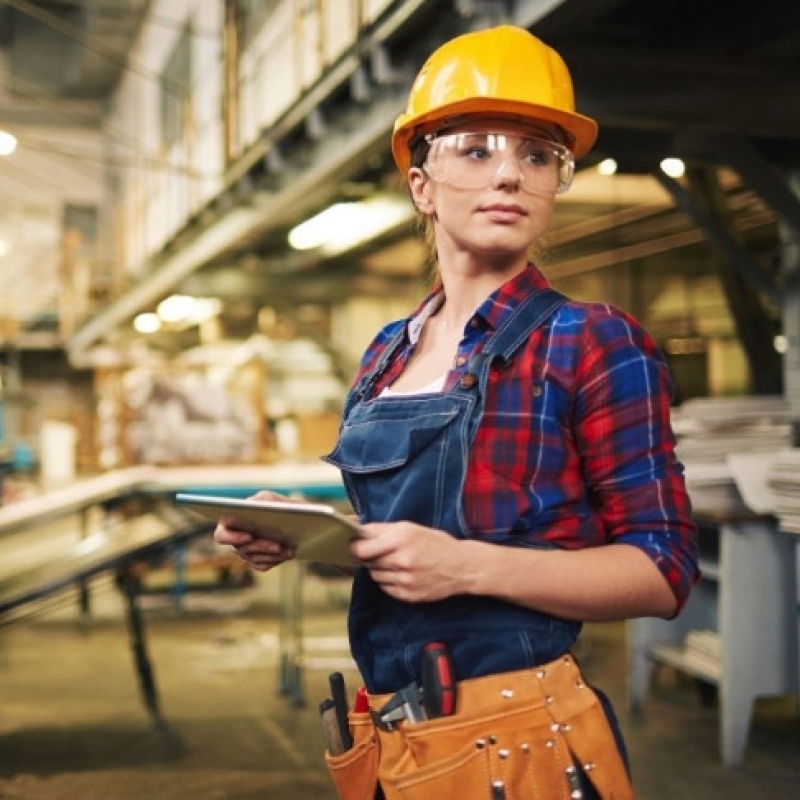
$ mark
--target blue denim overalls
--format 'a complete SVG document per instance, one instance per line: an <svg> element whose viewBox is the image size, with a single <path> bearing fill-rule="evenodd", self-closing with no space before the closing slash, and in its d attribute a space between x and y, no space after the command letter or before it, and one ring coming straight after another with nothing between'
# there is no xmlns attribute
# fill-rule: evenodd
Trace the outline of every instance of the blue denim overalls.
<svg viewBox="0 0 800 800"><path fill-rule="evenodd" d="M564 296L548 288L527 298L491 337L482 352L473 356L461 379L449 392L370 398L372 388L402 342L402 332L391 342L374 370L364 376L348 395L340 438L333 452L324 459L340 468L350 498L361 522L407 520L445 531L458 538L472 537L464 518L461 500L471 444L482 417L489 370L495 359L506 363L543 321L566 300ZM455 676L459 680L534 666L555 659L574 643L582 625L487 597L458 596L435 602L406 604L390 597L377 586L366 568L360 568L355 576L348 625L353 655L370 693L391 693L419 678L423 645L436 640L447 644L453 657ZM496 544L519 545L519 540L510 533L479 537Z"/></svg>

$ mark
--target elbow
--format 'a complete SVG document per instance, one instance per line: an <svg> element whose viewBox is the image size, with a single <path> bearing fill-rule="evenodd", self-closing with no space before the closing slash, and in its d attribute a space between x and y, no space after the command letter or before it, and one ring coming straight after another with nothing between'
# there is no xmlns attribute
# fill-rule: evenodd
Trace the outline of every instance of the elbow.
<svg viewBox="0 0 800 800"><path fill-rule="evenodd" d="M671 620L678 616L681 609L681 605L669 587L668 587L663 597L659 598L654 611L652 615L666 620Z"/></svg>

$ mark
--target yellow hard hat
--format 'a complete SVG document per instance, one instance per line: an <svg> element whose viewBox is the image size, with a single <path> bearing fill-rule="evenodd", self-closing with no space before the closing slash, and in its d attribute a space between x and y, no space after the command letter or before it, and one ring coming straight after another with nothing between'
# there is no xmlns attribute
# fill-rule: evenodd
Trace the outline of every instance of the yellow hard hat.
<svg viewBox="0 0 800 800"><path fill-rule="evenodd" d="M422 135L453 126L469 116L490 114L524 120L556 123L569 137L568 145L577 159L586 154L595 142L598 128L596 121L575 112L572 82L568 69L559 54L525 29L508 24L460 35L447 42L433 52L421 69L411 89L406 110L396 119L392 141L392 152L398 168L405 174L410 167L411 145Z"/></svg>

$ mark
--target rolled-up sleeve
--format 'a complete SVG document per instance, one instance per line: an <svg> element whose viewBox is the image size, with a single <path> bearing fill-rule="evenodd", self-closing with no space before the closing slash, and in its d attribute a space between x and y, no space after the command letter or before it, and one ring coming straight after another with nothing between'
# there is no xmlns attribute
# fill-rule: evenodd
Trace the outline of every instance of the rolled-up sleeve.
<svg viewBox="0 0 800 800"><path fill-rule="evenodd" d="M584 454L583 470L597 512L601 518L607 541L635 546L650 557L669 583L681 610L698 578L697 531L693 519L682 465L675 455L675 438L670 425L671 378L665 361L652 338L628 314L609 306L596 306L592 323L586 325L574 412L575 429L580 451Z"/></svg>

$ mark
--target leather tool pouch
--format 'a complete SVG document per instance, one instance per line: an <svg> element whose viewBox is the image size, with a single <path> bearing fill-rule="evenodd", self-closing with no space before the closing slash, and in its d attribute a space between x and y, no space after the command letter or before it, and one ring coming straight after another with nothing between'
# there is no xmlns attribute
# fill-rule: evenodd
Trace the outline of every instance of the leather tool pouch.
<svg viewBox="0 0 800 800"><path fill-rule="evenodd" d="M356 713L350 712L349 717L350 726L353 737L353 747L341 754L333 756L329 752L325 752L325 760L340 800L372 800L375 796L378 779L379 745L376 731L370 712Z"/></svg>
<svg viewBox="0 0 800 800"><path fill-rule="evenodd" d="M596 694L585 684L573 659L567 656L543 667L460 682L458 686L458 712L453 716L411 724L402 723L395 731L378 731L382 750L380 778L387 800L544 800L570 800L581 785L574 763L579 763L603 800L631 800L634 794L605 713Z"/></svg>

